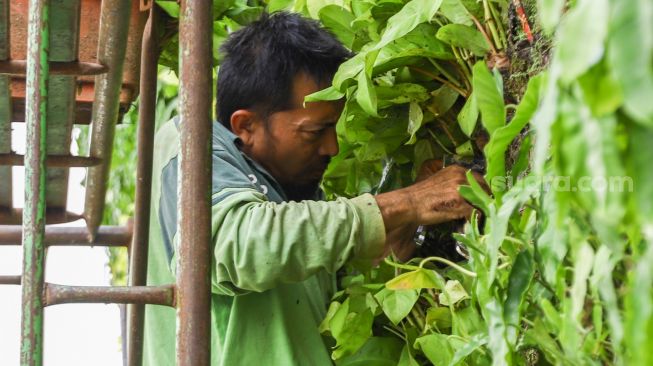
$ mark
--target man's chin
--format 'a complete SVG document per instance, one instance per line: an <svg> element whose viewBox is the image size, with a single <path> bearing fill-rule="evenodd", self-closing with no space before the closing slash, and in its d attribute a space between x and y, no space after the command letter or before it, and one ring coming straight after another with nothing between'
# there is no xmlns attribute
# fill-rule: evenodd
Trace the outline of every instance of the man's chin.
<svg viewBox="0 0 653 366"><path fill-rule="evenodd" d="M317 194L321 180L321 176L320 179L314 180L309 182L297 184L284 184L283 187L285 193L289 200L293 201L312 200L316 200Z"/></svg>

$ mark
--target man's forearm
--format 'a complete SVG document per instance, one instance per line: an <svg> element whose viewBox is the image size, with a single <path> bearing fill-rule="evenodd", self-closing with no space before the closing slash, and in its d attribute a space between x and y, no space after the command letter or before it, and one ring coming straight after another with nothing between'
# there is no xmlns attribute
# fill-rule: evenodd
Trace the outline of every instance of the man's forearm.
<svg viewBox="0 0 653 366"><path fill-rule="evenodd" d="M405 189L400 189L395 191L380 194L375 197L378 206L384 221L385 228L387 233L391 232L399 228L403 227L416 221L415 209L413 206L411 194Z"/></svg>

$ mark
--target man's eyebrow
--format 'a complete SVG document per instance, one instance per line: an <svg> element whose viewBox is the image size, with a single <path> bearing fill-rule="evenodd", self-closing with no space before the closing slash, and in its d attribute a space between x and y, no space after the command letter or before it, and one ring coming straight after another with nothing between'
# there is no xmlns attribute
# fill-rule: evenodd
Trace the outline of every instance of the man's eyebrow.
<svg viewBox="0 0 653 366"><path fill-rule="evenodd" d="M316 128L314 127L322 128L335 126L337 123L338 119L325 119L327 120L316 121L306 120L299 124L303 127L307 127Z"/></svg>

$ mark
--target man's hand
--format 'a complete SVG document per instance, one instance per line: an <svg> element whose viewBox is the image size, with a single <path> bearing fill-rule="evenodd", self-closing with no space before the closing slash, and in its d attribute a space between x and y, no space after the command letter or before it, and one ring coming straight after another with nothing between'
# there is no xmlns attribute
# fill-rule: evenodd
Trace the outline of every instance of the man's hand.
<svg viewBox="0 0 653 366"><path fill-rule="evenodd" d="M418 182L408 187L376 196L377 203L381 211L386 228L387 238L386 243L387 251L391 250L402 259L408 259L413 252L412 239L417 225L433 225L470 216L473 208L458 193L458 186L468 184L466 176L466 169L457 165L441 168L441 161L429 161L423 165L418 176ZM485 185L480 174L474 173L475 177L481 184Z"/></svg>

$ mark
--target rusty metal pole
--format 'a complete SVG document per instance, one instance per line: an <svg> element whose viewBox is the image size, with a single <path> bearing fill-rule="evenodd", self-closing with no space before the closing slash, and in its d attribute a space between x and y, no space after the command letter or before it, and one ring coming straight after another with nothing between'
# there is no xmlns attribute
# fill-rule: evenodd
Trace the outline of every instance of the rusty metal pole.
<svg viewBox="0 0 653 366"><path fill-rule="evenodd" d="M45 251L44 239L45 227L45 188L46 126L49 44L48 0L29 0L28 32L26 114L25 193L25 207L23 213L23 242L22 301L21 334L21 366L40 366L42 362L43 340L43 302Z"/></svg>
<svg viewBox="0 0 653 366"><path fill-rule="evenodd" d="M141 63L140 92L137 153L137 182L135 196L134 234L129 257L129 286L142 286L146 284L147 274L150 214L153 149L157 86L157 76L158 46L156 39L156 14L157 6L151 6L149 17L144 30L141 54ZM140 304L133 304L128 306L128 329L127 342L128 366L140 366L142 362L143 349L144 305Z"/></svg>
<svg viewBox="0 0 653 366"><path fill-rule="evenodd" d="M178 260L177 289L177 366L208 366L210 362L210 283L209 279L211 259L210 206L211 172L210 148L212 131L211 115L212 93L212 18L212 2L204 0L186 0L181 3L179 34L180 54L180 98L181 138L179 188L179 224L180 244Z"/></svg>
<svg viewBox="0 0 653 366"><path fill-rule="evenodd" d="M45 231L44 245L49 246L129 246L132 236L132 230L130 225L126 226L101 226L98 231L95 241L89 241L87 228L81 227L47 227ZM0 225L0 246L9 245L20 245L22 241L22 227L15 225Z"/></svg>
<svg viewBox="0 0 653 366"><path fill-rule="evenodd" d="M48 283L45 284L45 306L70 303L121 303L144 304L153 304L174 307L175 301L174 285L170 284L168 285L144 287L120 286L71 286Z"/></svg>
<svg viewBox="0 0 653 366"><path fill-rule="evenodd" d="M87 170L85 206L84 215L91 239L95 237L98 227L101 223L105 200L116 124L119 116L119 102L129 29L131 6L132 2L128 0L102 0L98 45L98 59L99 63L108 67L108 72L95 77L95 94L93 106L93 120L91 132L90 157L101 159L105 163L99 166L92 167Z"/></svg>

